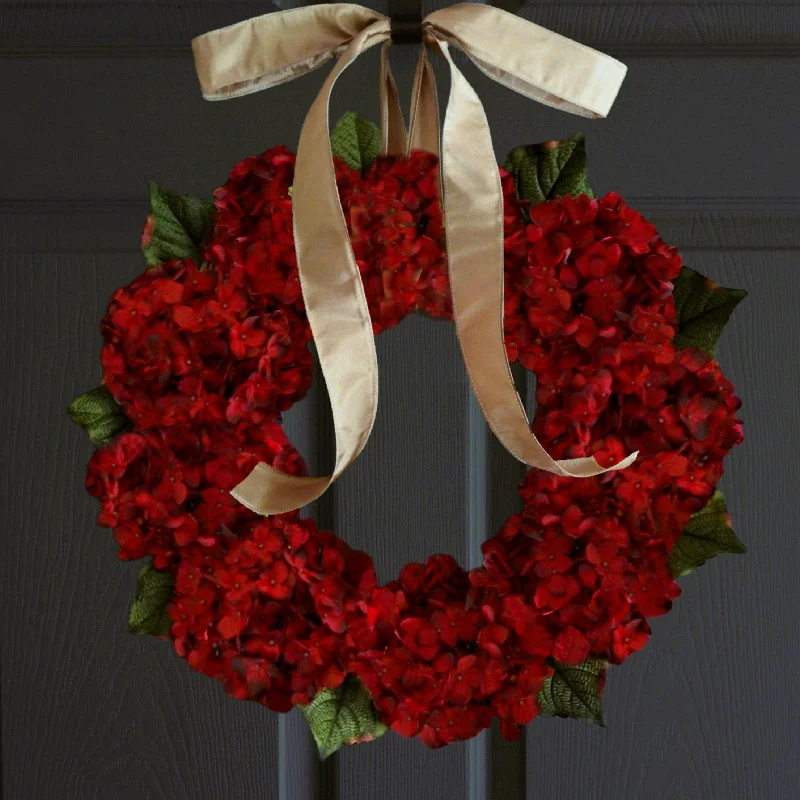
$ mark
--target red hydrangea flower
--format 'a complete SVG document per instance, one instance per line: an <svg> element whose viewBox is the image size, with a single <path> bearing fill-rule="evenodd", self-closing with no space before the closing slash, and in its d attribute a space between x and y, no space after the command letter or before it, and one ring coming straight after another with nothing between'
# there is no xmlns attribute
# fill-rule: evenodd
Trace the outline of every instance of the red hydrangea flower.
<svg viewBox="0 0 800 800"><path fill-rule="evenodd" d="M403 736L417 736L431 748L470 738L499 718L503 733L512 738L540 711L536 697L551 670L549 658L573 665L592 657L619 663L646 644L650 631L646 619L667 612L680 591L668 568L669 553L692 514L704 507L722 473L723 458L742 438L738 400L715 360L672 344L677 322L671 284L681 268L680 256L620 196L562 198L530 208L517 198L513 178L502 170L505 230L505 338L509 357L537 374L537 409L532 428L555 458L595 457L608 467L636 448L641 452L633 468L578 481L531 469L519 488L523 506L483 548L484 565L467 573L449 556L433 556L423 564L409 564L388 586L378 587L372 560L296 512L262 519L232 499L230 491L260 461L292 474L305 475L306 466L283 432L281 414L306 394L314 371L293 241L291 195L295 156L280 146L239 163L215 195L216 221L200 267L191 260L171 261L148 271L114 294L103 322L103 379L133 428L93 455L86 487L102 503L97 523L113 528L122 560L152 556L156 567L175 575L175 592L169 607L175 649L193 668L220 680L230 694L285 712L355 672L365 684L384 722ZM452 315L435 156L415 151L408 159L381 158L363 175L336 161L340 194L376 334L417 310L446 319Z"/></svg>

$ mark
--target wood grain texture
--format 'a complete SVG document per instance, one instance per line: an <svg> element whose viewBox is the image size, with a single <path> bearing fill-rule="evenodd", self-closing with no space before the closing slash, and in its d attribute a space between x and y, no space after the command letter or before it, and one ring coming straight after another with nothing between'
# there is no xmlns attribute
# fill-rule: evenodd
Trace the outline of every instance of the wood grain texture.
<svg viewBox="0 0 800 800"><path fill-rule="evenodd" d="M736 532L750 550L746 557L721 556L680 581L684 592L669 615L652 621L654 636L645 650L611 671L605 696L607 729L561 720L537 720L528 730L528 799L533 800L596 800L633 798L736 800L800 797L800 778L797 769L800 710L791 700L800 635L795 610L800 552L796 538L800 501L795 485L800 465L800 427L793 400L800 370L800 344L795 303L800 287L796 253L694 253L690 265L721 283L751 292L735 313L719 346L719 359L742 399L746 441L729 456L722 485Z"/></svg>
<svg viewBox="0 0 800 800"><path fill-rule="evenodd" d="M691 198L681 199L626 195L627 201L655 225L665 240L680 247L682 251L800 249L800 198L769 200L761 198L742 198L738 200L721 200L717 198ZM148 211L146 198L144 191L138 200L48 201L0 201L0 238L6 253L76 254L90 250L97 255L138 254L141 230Z"/></svg>
<svg viewBox="0 0 800 800"><path fill-rule="evenodd" d="M294 149L303 120L323 80L321 71L261 93L225 102L210 103L202 100L191 63L154 57L150 59L16 61L3 63L6 103L15 111L4 120L4 162L1 200L130 200L142 202L149 177L164 186L206 196L224 181L231 166L243 157L282 143ZM587 135L591 182L597 192L615 190L629 197L666 198L691 208L691 199L714 198L714 202L775 201L778 212L784 199L797 199L795 133L800 117L800 99L788 89L800 84L800 60L719 58L705 60L639 58L631 61L625 84L608 120L589 120L548 109L498 86L472 66L466 73L484 102L499 160L517 145L563 137L583 129ZM345 74L331 104L331 118L335 120L351 106L373 119L377 118L378 53L370 50ZM394 60L406 87L413 72L413 47ZM448 86L446 74L439 70L441 88Z"/></svg>
<svg viewBox="0 0 800 800"><path fill-rule="evenodd" d="M328 794L332 783L332 762L320 763L317 752L317 747L305 718L300 711L294 710L289 715L278 715L278 800L316 800ZM328 398L318 361L315 361L314 381L306 397L284 414L284 427L290 440L305 460L311 474L323 474L335 457L334 435ZM321 528L329 528L334 524L331 516L333 493L328 493L315 503L303 509L302 513L314 519Z"/></svg>
<svg viewBox="0 0 800 800"><path fill-rule="evenodd" d="M643 2L588 0L565 0L561 2L529 2L520 11L521 15L543 26L596 47L626 54L645 53L704 56L710 51L770 53L797 53L800 28L800 8L793 2L743 2L735 0L673 3L668 0L647 0ZM273 4L256 0L195 0L189 4L175 0L155 2L88 0L66 3L50 0L5 0L0 18L0 54L51 57L55 52L104 58L134 53L149 54L154 50L188 57L187 42L200 33L279 8L302 5L302 1L282 0ZM366 1L364 5L386 12L389 3ZM446 4L437 0L423 3L425 13Z"/></svg>
<svg viewBox="0 0 800 800"><path fill-rule="evenodd" d="M486 518L488 523L485 539L496 535L509 515L521 511L523 504L518 492L518 487L527 470L526 466L519 462L505 450L496 438L487 430L489 440L487 464L488 489ZM489 776L489 797L493 800L520 800L524 797L526 776L525 758L528 729L524 728L519 741L507 742L500 733L498 720L494 720L491 732L491 747L487 757ZM520 396L524 399L528 416L531 420L535 412L535 378L518 364L513 364L512 371Z"/></svg>
<svg viewBox="0 0 800 800"><path fill-rule="evenodd" d="M111 531L96 528L97 502L85 494L83 479L91 447L83 431L66 417L64 408L71 399L99 382L98 322L112 290L141 271L140 258L99 258L88 255L3 257L2 437L2 495L6 521L2 544L0 653L2 657L2 750L4 797L14 800L57 798L164 798L276 797L276 720L265 708L227 698L219 684L191 671L166 642L127 634L127 615L140 565L118 562Z"/></svg>
<svg viewBox="0 0 800 800"><path fill-rule="evenodd" d="M99 379L97 323L111 291L141 271L138 242L146 210L146 179L207 197L238 159L282 141L294 147L304 115L323 80L323 71L262 94L216 105L201 101L187 43L197 33L274 8L254 0L4 0L0 14L0 54L6 105L0 161L0 256L6 275L3 283L0 489L6 522L1 549L0 693L3 797L13 800L195 800L429 800L602 800L653 799L778 800L799 797L800 713L791 699L800 632L791 608L797 597L798 429L793 401L800 375L796 299L799 293L800 201L796 188L800 7L792 2L574 0L527 4L524 17L627 58L630 72L610 119L591 123L533 105L498 87L470 66L466 72L485 102L500 160L512 146L587 130L592 186L625 194L703 273L752 293L734 316L719 350L744 402L747 441L730 457L724 485L736 529L751 551L745 558L721 557L682 581L684 592L672 614L654 622L656 635L646 651L612 673L607 692L608 730L557 719L534 722L521 742L505 743L495 729L476 741L435 752L391 734L320 763L302 715L279 716L225 696L218 683L192 672L163 642L129 636L124 623L139 565L118 563L111 533L93 526L97 507L81 485L91 446L64 414L64 405ZM442 551L476 564L479 546L520 503L515 489L523 471L477 420L451 325L414 317L378 339L382 395L376 434L361 459L310 513L355 546L371 550L382 581L408 562ZM324 388L318 376L314 390L285 418L289 435L317 472L331 465L333 436ZM347 75L331 106L334 118L353 105L375 118L377 53L370 53ZM415 56L411 48L394 48L392 61L406 97Z"/></svg>
<svg viewBox="0 0 800 800"><path fill-rule="evenodd" d="M467 385L466 412L466 550L463 563L468 570L479 566L483 563L482 544L491 534L488 517L491 492L491 464L489 456L492 445L492 436L472 387ZM466 800L486 800L490 791L492 731L483 731L467 743L466 762Z"/></svg>
<svg viewBox="0 0 800 800"><path fill-rule="evenodd" d="M370 442L358 460L335 485L335 531L351 545L371 552L380 583L396 578L405 563L422 562L435 553L449 553L464 564L467 554L467 378L460 359L453 325L416 316L377 338L381 386L378 417ZM419 741L388 734L370 747L348 748L336 755L338 797L344 800L409 800L427 795L447 800L463 797L467 744L460 744L432 754Z"/></svg>

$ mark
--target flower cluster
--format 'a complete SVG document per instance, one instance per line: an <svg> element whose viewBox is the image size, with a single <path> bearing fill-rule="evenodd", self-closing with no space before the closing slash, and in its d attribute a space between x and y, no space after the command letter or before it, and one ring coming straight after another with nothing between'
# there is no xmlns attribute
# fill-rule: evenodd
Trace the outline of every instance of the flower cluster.
<svg viewBox="0 0 800 800"><path fill-rule="evenodd" d="M516 739L520 725L530 722L538 712L536 697L551 670L545 661L553 652L555 640L542 616L528 604L523 594L485 589L485 570L463 571L451 556L440 555L429 558L426 564L408 564L401 572L399 580L374 590L368 604L368 628L373 637L360 652L351 667L367 686L377 707L394 731L406 736L417 736L431 748L473 737L498 716L505 736Z"/></svg>
<svg viewBox="0 0 800 800"><path fill-rule="evenodd" d="M443 554L404 568L397 580L378 588L371 558L294 513L262 519L234 501L229 492L260 460L292 474L305 474L305 465L282 431L281 414L306 394L313 368L293 241L291 191L295 157L281 146L239 163L216 194L216 224L201 264L176 260L149 271L115 293L102 326L104 381L132 424L132 431L93 455L86 486L102 502L99 524L113 528L123 560L152 555L157 568L170 570L177 580L170 611L175 648L193 667L221 680L229 693L285 712L355 672L368 688L385 723L434 747L473 736L498 716L507 737L536 716L542 681L551 673L550 658L573 665L593 656L618 664L648 641L647 618L668 612L679 591L668 566L669 552L692 514L704 507L722 473L723 456L742 439L737 399L716 362L699 352L672 346L677 321L671 283L681 268L680 256L660 239L655 229L618 196L563 198L530 208L517 199L512 176L502 172L505 207L505 326L508 354L537 376L537 411L532 427L555 458L594 456L608 467L635 449L640 454L632 468L576 481L531 469L520 488L523 506L483 548L485 565L468 573ZM416 310L446 318L451 316L436 159L416 152L409 159L381 158L363 176L337 161L340 193L376 334Z"/></svg>

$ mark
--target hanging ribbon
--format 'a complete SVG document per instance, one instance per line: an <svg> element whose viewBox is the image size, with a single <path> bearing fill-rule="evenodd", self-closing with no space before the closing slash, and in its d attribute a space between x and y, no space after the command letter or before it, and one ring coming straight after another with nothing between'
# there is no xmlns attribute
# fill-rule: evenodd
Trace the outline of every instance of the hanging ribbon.
<svg viewBox="0 0 800 800"><path fill-rule="evenodd" d="M423 42L414 88L410 133L406 135L384 47L381 73L383 152L400 152L414 146L439 153L439 127L435 88L426 47L443 56L451 70L451 89L441 139L441 170L448 265L455 323L463 356L477 399L493 432L517 460L562 476L587 477L607 471L592 458L553 461L531 431L529 421L513 382L504 343L503 318L503 203L499 176L488 123L480 100L452 59L450 47L458 47L491 79L537 102L594 119L608 114L627 69L614 59L508 13L486 5L460 4L433 12L422 20ZM197 37L192 44L203 95L208 100L227 99L262 90L294 79L339 56L306 117L298 145L293 192L294 234L300 280L307 314L331 402L336 436L336 462L331 476L294 477L261 462L232 492L239 501L259 514L276 514L296 509L318 498L360 454L373 428L377 408L378 374L374 338L366 298L340 203L329 141L329 98L339 76L364 51L391 40L390 19L381 14L354 4L323 4L264 15ZM626 468L637 457L635 452L610 469Z"/></svg>

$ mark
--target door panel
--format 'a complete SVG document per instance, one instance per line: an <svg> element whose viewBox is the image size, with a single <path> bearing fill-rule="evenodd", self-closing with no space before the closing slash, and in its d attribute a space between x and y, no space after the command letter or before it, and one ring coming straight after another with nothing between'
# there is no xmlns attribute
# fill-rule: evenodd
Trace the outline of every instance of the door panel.
<svg viewBox="0 0 800 800"><path fill-rule="evenodd" d="M277 719L255 704L240 703L226 696L218 683L190 670L166 642L127 634L126 619L140 564L118 562L111 531L95 528L96 502L84 502L84 469L92 448L82 430L64 424L66 403L99 381L99 342L96 330L112 290L141 270L141 257L120 253L99 256L89 251L62 254L12 253L2 257L3 280L3 505L6 511L2 564L2 756L4 797L25 800L52 798L141 798L227 797L230 787L236 787L240 797L277 796Z"/></svg>
<svg viewBox="0 0 800 800"><path fill-rule="evenodd" d="M98 321L112 290L142 271L138 242L147 209L146 182L207 196L237 160L281 142L294 148L301 123L327 69L258 95L218 104L201 100L187 44L193 35L273 8L253 0L107 0L21 0L0 5L0 64L6 103L0 160L0 256L3 262L2 496L7 513L2 545L2 624L0 631L3 796L16 800L224 798L447 800L718 798L769 800L800 795L798 713L790 685L800 646L794 603L799 549L796 540L799 423L795 411L800 349L797 315L800 206L796 191L800 7L784 2L564 2L528 4L523 16L624 58L630 73L608 121L587 121L536 106L495 85L470 65L464 69L485 102L499 159L515 145L587 131L591 183L597 192L619 190L683 251L687 263L721 283L750 290L726 331L719 356L744 402L746 442L731 456L723 484L735 527L751 552L743 559L718 559L682 581L683 594L671 615L654 621L655 636L645 651L611 673L606 695L607 730L574 721L538 720L518 743L505 743L496 731L434 753L392 734L320 762L300 713L279 716L227 697L217 683L194 673L161 641L128 636L124 622L139 565L117 562L111 534L95 528L96 502L82 491L90 444L62 412L67 402L100 379ZM446 551L470 566L480 562L480 545L520 503L514 489L524 471L489 435L464 376L452 325L416 316L378 338L382 398L375 433L360 460L310 512L318 522L373 555L381 582L391 579L408 562ZM332 464L333 431L320 375L309 397L286 416L288 433L315 471ZM344 77L331 105L334 119L359 97L358 111L376 117L377 53L368 53ZM391 61L407 97L416 53L397 47Z"/></svg>
<svg viewBox="0 0 800 800"><path fill-rule="evenodd" d="M17 59L3 62L8 105L15 110L5 121L4 187L8 198L143 202L148 177L166 186L205 195L223 182L231 166L245 156L284 143L294 150L304 116L321 84L324 69L264 92L221 103L202 100L190 58L159 57L70 60L60 56L48 59ZM586 131L591 181L596 191L616 190L628 197L678 201L686 211L722 201L746 203L785 200L795 197L795 135L800 118L790 90L800 84L800 60L783 57L750 58L628 57L629 73L608 120L588 120L539 106L492 82L471 65L464 68L485 105L499 159L515 146ZM359 111L375 120L377 116L377 52L369 51L342 78L333 97L330 116L334 121L359 98ZM392 60L405 88L410 85L415 54L409 47ZM443 95L448 84L446 72L437 68ZM93 158L85 158L89 140Z"/></svg>
<svg viewBox="0 0 800 800"><path fill-rule="evenodd" d="M744 403L745 441L730 458L721 487L726 497L733 524L750 551L744 558L717 558L681 581L682 595L669 615L653 620L653 644L610 674L605 696L607 730L556 720L530 727L527 740L528 798L600 800L606 798L786 798L798 796L795 744L800 712L783 698L791 691L792 671L784 666L793 660L800 644L795 615L786 605L795 601L800 560L792 532L800 507L795 485L800 463L796 450L800 429L796 415L786 415L784 395L800 371L796 307L779 298L799 296L800 286L796 251L750 252L692 252L691 265L725 285L746 288L751 294L727 326L718 355Z"/></svg>

